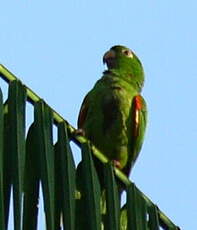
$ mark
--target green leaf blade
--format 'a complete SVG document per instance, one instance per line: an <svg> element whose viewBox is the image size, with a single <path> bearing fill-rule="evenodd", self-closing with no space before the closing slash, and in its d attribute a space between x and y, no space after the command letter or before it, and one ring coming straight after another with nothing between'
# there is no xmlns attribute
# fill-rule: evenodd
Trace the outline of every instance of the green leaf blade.
<svg viewBox="0 0 197 230"><path fill-rule="evenodd" d="M118 189L114 174L114 170L111 164L112 163L107 163L104 169L104 177L106 193L106 204L107 208L106 215L106 219L105 223L106 225L106 229L112 230L119 230L120 228L120 202Z"/></svg>
<svg viewBox="0 0 197 230"><path fill-rule="evenodd" d="M100 230L101 228L101 221L100 200L101 193L100 190L100 186L96 170L94 166L93 160L92 157L92 152L89 143L86 143L82 144L82 161L78 166L77 172L77 176L78 188L81 193L81 200L77 203L81 203L80 204L77 208L78 216L80 220L80 224L76 224L77 229L87 229L87 225L90 230Z"/></svg>
<svg viewBox="0 0 197 230"><path fill-rule="evenodd" d="M38 162L39 162L39 152L37 140L37 135L34 124L32 124L29 129L27 136L26 143L26 158L24 182L24 193L23 214L23 230L35 230L37 229L38 221L38 206L39 200L40 170Z"/></svg>
<svg viewBox="0 0 197 230"><path fill-rule="evenodd" d="M8 103L8 119L10 130L10 138L9 136L10 153L12 169L13 196L14 198L14 222L15 230L20 230L22 225L21 220L22 209L22 205L23 180L25 160L25 116L26 94L26 90L20 81L16 80L11 82L9 86Z"/></svg>
<svg viewBox="0 0 197 230"><path fill-rule="evenodd" d="M54 229L55 219L54 220L55 212L55 207L54 203L55 197L55 184L54 177L55 179L54 160L54 151L53 147L52 128L52 113L49 107L42 101L38 101L35 105L34 115L35 117L35 127L37 134L37 141L39 148L39 152L40 156L39 160L40 164L40 173L42 186L43 190L44 204L45 213L46 217L46 221L47 229L49 230Z"/></svg>
<svg viewBox="0 0 197 230"><path fill-rule="evenodd" d="M0 88L0 229L5 229L5 219L4 206L4 202L3 185L3 153L3 133L4 129L3 118L3 98L2 93Z"/></svg>
<svg viewBox="0 0 197 230"><path fill-rule="evenodd" d="M73 155L70 146L67 132L66 123L62 122L58 124L58 141L56 145L55 152L55 158L56 184L55 182L56 188L56 205L58 205L60 212L60 215L62 212L63 216L63 223L64 229L76 230L75 229L75 200L76 182L75 184L76 174L75 165ZM55 222L59 223L59 216L56 217L57 221ZM57 226L60 224L56 225Z"/></svg>
<svg viewBox="0 0 197 230"><path fill-rule="evenodd" d="M159 218L157 208L155 205L151 205L148 209L149 215L149 220L148 224L150 228L151 229L155 230L159 230L160 229L159 226Z"/></svg>
<svg viewBox="0 0 197 230"><path fill-rule="evenodd" d="M126 202L127 209L128 227L128 229L141 230L146 230L147 228L147 212L146 203L145 201L136 187L133 183L127 188L127 204Z"/></svg>

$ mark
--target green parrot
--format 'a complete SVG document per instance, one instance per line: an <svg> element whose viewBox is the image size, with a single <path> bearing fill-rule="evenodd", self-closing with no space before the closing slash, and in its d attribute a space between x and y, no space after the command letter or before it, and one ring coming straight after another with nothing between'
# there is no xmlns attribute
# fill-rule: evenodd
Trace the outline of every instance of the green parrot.
<svg viewBox="0 0 197 230"><path fill-rule="evenodd" d="M93 88L85 97L80 110L78 120L78 127L87 138L104 154L112 161L115 166L128 176L139 154L143 142L147 120L147 113L146 104L140 93L142 89L144 81L144 71L141 63L133 51L124 46L117 45L112 47L109 51L104 54L103 61L107 66L108 70L104 71L102 78L96 82Z"/></svg>

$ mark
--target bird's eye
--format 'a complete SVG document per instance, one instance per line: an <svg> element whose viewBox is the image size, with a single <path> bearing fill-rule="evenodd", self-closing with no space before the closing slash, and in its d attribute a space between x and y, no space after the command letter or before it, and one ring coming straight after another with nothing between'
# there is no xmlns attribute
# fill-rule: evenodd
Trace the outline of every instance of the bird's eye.
<svg viewBox="0 0 197 230"><path fill-rule="evenodd" d="M131 50L125 49L127 50L123 50L123 54L127 56L128 57L133 58L133 54Z"/></svg>

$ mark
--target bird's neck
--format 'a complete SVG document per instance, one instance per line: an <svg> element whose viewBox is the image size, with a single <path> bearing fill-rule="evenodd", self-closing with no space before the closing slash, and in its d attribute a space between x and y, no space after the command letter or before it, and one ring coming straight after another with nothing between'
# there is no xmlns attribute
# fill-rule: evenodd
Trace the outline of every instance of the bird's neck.
<svg viewBox="0 0 197 230"><path fill-rule="evenodd" d="M127 71L122 71L121 69L121 71L117 69L109 69L111 70L107 70L103 72L104 76L105 78L105 76L112 77L116 77L127 82L127 83L131 85L136 89L137 89L138 93L139 91L140 93L143 86L143 81L142 81L134 76L133 77L132 73L128 73Z"/></svg>

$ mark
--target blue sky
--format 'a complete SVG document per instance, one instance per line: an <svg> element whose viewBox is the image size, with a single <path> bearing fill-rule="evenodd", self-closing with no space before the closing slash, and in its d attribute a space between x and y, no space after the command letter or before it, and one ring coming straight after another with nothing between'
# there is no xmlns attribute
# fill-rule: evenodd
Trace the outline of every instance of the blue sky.
<svg viewBox="0 0 197 230"><path fill-rule="evenodd" d="M197 157L196 153L197 145L197 111L196 100L197 70L196 66L197 54L197 47L196 16L197 4L195 0L182 1L158 0L141 1L121 0L98 1L84 0L61 1L41 0L27 1L6 0L1 3L0 26L0 62L19 77L23 82L32 89L75 127L80 106L84 96L93 86L96 80L100 78L104 69L102 62L102 54L115 44L125 45L133 49L143 63L146 75L146 80L143 93L148 105L149 113L149 122L144 145L140 156L130 177L140 189L157 204L172 221L184 229L197 229L196 221L197 213L196 203L197 183L195 177L197 171L196 167Z"/></svg>

